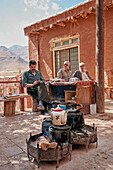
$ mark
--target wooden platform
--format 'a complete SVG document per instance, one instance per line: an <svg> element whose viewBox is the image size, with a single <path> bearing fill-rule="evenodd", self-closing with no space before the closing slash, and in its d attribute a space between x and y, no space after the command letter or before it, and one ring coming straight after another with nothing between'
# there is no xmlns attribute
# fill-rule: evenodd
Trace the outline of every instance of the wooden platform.
<svg viewBox="0 0 113 170"><path fill-rule="evenodd" d="M10 116L15 115L16 100L21 99L19 98L24 98L29 97L31 96L26 93L21 93L23 94L19 94L16 96L9 96L8 98L4 99L5 98L0 99L0 102L4 102L4 116Z"/></svg>

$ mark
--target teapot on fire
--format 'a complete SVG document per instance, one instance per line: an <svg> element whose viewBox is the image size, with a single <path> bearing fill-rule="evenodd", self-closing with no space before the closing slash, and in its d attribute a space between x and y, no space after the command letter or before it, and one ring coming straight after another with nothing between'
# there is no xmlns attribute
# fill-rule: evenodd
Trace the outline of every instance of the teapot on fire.
<svg viewBox="0 0 113 170"><path fill-rule="evenodd" d="M67 111L66 111L59 107L57 107L53 110L52 110L51 114L52 122L54 125L65 125L67 121Z"/></svg>

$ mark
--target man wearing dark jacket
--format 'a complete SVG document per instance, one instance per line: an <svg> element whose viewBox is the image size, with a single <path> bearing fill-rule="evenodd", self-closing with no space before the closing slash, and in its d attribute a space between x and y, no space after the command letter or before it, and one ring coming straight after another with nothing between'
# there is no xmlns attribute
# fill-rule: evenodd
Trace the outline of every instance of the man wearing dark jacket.
<svg viewBox="0 0 113 170"><path fill-rule="evenodd" d="M31 96L37 100L37 103L39 103L39 101L42 101L43 105L40 108L40 110L44 110L45 108L45 113L46 113L49 111L47 110L49 105L51 104L51 100L49 96L45 85L45 81L40 71L38 70L36 70L36 62L35 60L31 60L29 63L29 67L30 69L28 71L24 72L22 82L22 86L27 88L27 93L31 95Z"/></svg>
<svg viewBox="0 0 113 170"><path fill-rule="evenodd" d="M74 74L73 75L73 76L78 78L79 80L86 81L93 80L89 75L88 71L86 70L85 69L85 63L82 62L79 64L80 70L76 70Z"/></svg>

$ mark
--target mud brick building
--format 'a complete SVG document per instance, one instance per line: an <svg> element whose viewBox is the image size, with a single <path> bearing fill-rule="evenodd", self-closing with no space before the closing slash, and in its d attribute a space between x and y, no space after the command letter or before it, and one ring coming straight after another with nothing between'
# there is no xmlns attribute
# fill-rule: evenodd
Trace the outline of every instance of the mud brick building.
<svg viewBox="0 0 113 170"><path fill-rule="evenodd" d="M71 64L71 68L72 72L79 68L79 62L86 62L86 68L89 72L91 76L95 79L95 66L96 44L96 4L95 0L89 0L84 2L69 9L55 16L48 18L24 28L24 32L27 37L28 35L29 53L29 60L34 59L38 62L39 69L43 75L46 80L56 77L57 71L62 67L65 60L69 60ZM113 0L104 0L104 15L105 23L104 44L105 64L104 62L105 84L107 86L113 86L113 30L112 32L113 26Z"/></svg>

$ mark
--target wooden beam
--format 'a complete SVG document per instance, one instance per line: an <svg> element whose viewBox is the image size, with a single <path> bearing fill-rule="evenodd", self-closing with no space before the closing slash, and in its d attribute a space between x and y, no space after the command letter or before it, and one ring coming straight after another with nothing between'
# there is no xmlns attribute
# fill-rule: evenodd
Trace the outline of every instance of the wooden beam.
<svg viewBox="0 0 113 170"><path fill-rule="evenodd" d="M84 11L79 15L83 18L86 19L88 18L88 13Z"/></svg>
<svg viewBox="0 0 113 170"><path fill-rule="evenodd" d="M68 18L64 20L66 21L64 21L65 23L71 21L71 17L66 17Z"/></svg>
<svg viewBox="0 0 113 170"><path fill-rule="evenodd" d="M77 23L75 24L79 25L78 20L77 21L76 17L71 16L70 21L72 23Z"/></svg>
<svg viewBox="0 0 113 170"><path fill-rule="evenodd" d="M107 6L105 6L104 9L107 10L110 8Z"/></svg>
<svg viewBox="0 0 113 170"><path fill-rule="evenodd" d="M97 110L98 113L103 113L105 112L105 108L104 93L104 4L102 0L96 0L96 13L97 11L96 18L96 77L97 85L96 94Z"/></svg>
<svg viewBox="0 0 113 170"><path fill-rule="evenodd" d="M49 28L50 26L50 29L56 29L54 24L50 24Z"/></svg>
<svg viewBox="0 0 113 170"><path fill-rule="evenodd" d="M49 27L43 27L42 30L44 31L48 31Z"/></svg>
<svg viewBox="0 0 113 170"><path fill-rule="evenodd" d="M63 22L60 21L56 22L56 25L58 25L62 27L65 27L67 25Z"/></svg>
<svg viewBox="0 0 113 170"><path fill-rule="evenodd" d="M71 16L70 22L74 23L78 21L77 20L75 17Z"/></svg>
<svg viewBox="0 0 113 170"><path fill-rule="evenodd" d="M32 35L33 34L40 34L40 32L38 31L33 31Z"/></svg>
<svg viewBox="0 0 113 170"><path fill-rule="evenodd" d="M28 33L28 36L34 36L33 33Z"/></svg>
<svg viewBox="0 0 113 170"><path fill-rule="evenodd" d="M89 10L90 13L96 14L96 9L92 7L90 7Z"/></svg>

